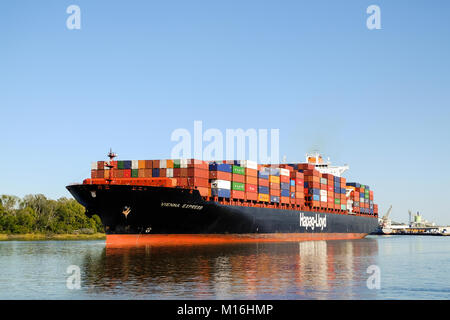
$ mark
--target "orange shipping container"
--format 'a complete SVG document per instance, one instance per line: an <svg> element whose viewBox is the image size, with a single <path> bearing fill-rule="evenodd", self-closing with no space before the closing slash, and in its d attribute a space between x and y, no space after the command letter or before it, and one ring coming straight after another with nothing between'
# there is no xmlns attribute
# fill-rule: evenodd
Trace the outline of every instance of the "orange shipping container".
<svg viewBox="0 0 450 320"><path fill-rule="evenodd" d="M256 169L246 168L245 169L245 173L247 176L256 177L258 176L258 171Z"/></svg>
<svg viewBox="0 0 450 320"><path fill-rule="evenodd" d="M256 193L250 192L246 192L245 194L246 200L249 200L254 201L258 200L258 194Z"/></svg>
<svg viewBox="0 0 450 320"><path fill-rule="evenodd" d="M269 180L265 179L258 179L258 185L261 186L269 187Z"/></svg>
<svg viewBox="0 0 450 320"><path fill-rule="evenodd" d="M245 177L244 175L236 174L232 174L232 181L236 182L245 183Z"/></svg>
<svg viewBox="0 0 450 320"><path fill-rule="evenodd" d="M232 177L232 174L228 172L216 171L209 171L209 179L220 180L222 180L231 181ZM174 170L176 170L175 168Z"/></svg>
<svg viewBox="0 0 450 320"><path fill-rule="evenodd" d="M283 203L287 204L290 203L290 198L288 197L280 197L280 202Z"/></svg>
<svg viewBox="0 0 450 320"><path fill-rule="evenodd" d="M269 187L271 188L269 189L280 190L280 184L274 183L270 183Z"/></svg>
<svg viewBox="0 0 450 320"><path fill-rule="evenodd" d="M258 183L258 178L253 176L246 176L245 179L245 183L248 184L257 185Z"/></svg>
<svg viewBox="0 0 450 320"><path fill-rule="evenodd" d="M231 190L231 198L236 199L245 199L245 192L243 191Z"/></svg>
<svg viewBox="0 0 450 320"><path fill-rule="evenodd" d="M138 160L138 169L145 169L146 167L146 161L144 160Z"/></svg>

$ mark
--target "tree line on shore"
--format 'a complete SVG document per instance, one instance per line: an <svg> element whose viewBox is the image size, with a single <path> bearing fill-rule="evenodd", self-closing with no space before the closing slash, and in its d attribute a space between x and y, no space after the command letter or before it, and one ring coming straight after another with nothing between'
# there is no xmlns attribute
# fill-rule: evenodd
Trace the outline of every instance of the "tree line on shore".
<svg viewBox="0 0 450 320"><path fill-rule="evenodd" d="M96 214L90 218L85 215L85 208L73 199L61 198L57 200L48 199L41 193L36 195L28 195L21 198L9 195L0 195L0 233L14 234L37 233L71 234L75 233L90 234L104 231L100 218Z"/></svg>

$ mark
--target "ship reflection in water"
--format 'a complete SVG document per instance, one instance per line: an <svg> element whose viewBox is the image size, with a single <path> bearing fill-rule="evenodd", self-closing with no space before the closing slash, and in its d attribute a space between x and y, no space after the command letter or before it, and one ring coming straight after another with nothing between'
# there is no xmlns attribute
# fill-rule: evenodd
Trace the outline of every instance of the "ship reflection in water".
<svg viewBox="0 0 450 320"><path fill-rule="evenodd" d="M378 241L369 238L360 240L295 242L291 243L255 243L200 246L182 246L164 247L150 246L115 248L105 248L100 255L86 254L82 268L84 275L83 287L90 294L107 297L138 299L248 299L360 299L362 290L365 299L376 298L376 290L368 290L366 283L370 275L366 271L369 266L375 264L378 253Z"/></svg>

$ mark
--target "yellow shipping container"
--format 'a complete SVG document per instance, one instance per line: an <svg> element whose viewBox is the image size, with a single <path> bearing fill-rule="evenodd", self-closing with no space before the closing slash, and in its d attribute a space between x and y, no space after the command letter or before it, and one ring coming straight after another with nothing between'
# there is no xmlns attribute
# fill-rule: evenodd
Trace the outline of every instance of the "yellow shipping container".
<svg viewBox="0 0 450 320"><path fill-rule="evenodd" d="M270 202L270 196L267 194L258 194L258 201L265 202Z"/></svg>
<svg viewBox="0 0 450 320"><path fill-rule="evenodd" d="M269 176L269 182L274 183L280 183L280 177L278 176Z"/></svg>

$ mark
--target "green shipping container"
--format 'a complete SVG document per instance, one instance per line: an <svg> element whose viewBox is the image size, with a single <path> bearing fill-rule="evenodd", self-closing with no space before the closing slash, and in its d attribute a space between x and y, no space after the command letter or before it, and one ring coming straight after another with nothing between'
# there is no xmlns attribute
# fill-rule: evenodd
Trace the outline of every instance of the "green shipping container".
<svg viewBox="0 0 450 320"><path fill-rule="evenodd" d="M346 206L347 205L341 204L341 210L346 210L347 209Z"/></svg>
<svg viewBox="0 0 450 320"><path fill-rule="evenodd" d="M236 182L232 182L232 190L241 191L245 191L245 185L244 183Z"/></svg>
<svg viewBox="0 0 450 320"><path fill-rule="evenodd" d="M335 199L335 204L340 204L340 199Z"/></svg>
<svg viewBox="0 0 450 320"><path fill-rule="evenodd" d="M245 175L245 168L243 167L233 165L232 170L233 173L236 174Z"/></svg>
<svg viewBox="0 0 450 320"><path fill-rule="evenodd" d="M138 178L138 169L132 169L131 172L131 177L136 178Z"/></svg>
<svg viewBox="0 0 450 320"><path fill-rule="evenodd" d="M173 162L174 168L180 168L180 160L178 159L174 159Z"/></svg>
<svg viewBox="0 0 450 320"><path fill-rule="evenodd" d="M117 161L117 168L120 169L124 169L124 162L122 161Z"/></svg>

